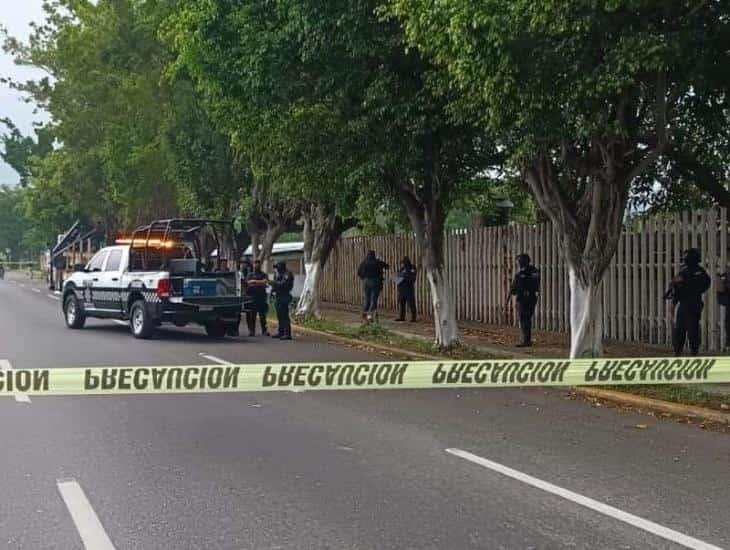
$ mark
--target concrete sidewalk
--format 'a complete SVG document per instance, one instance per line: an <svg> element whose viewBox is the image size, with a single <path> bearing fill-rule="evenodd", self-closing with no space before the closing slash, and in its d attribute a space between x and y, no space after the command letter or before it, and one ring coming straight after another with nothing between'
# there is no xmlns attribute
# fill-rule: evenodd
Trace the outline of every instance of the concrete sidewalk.
<svg viewBox="0 0 730 550"><path fill-rule="evenodd" d="M459 326L464 343L477 349L481 349L491 354L509 357L566 357L569 352L569 335L545 331L533 331L533 346L529 348L520 348L515 346L522 338L518 327L502 325L493 325L471 322L460 321ZM379 323L389 330L407 337L413 337L432 341L434 337L434 328L432 320L420 320L416 322L397 322L395 313L388 311L381 311L379 315ZM607 341L605 345L605 355L614 357L671 356L672 352L670 348L639 343L637 344ZM362 322L359 310L342 304L323 303L322 310L324 317L359 326Z"/></svg>

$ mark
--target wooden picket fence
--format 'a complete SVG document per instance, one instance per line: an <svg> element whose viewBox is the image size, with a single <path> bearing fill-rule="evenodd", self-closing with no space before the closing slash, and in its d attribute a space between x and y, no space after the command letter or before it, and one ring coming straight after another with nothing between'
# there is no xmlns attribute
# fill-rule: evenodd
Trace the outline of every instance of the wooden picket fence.
<svg viewBox="0 0 730 550"><path fill-rule="evenodd" d="M716 274L728 268L728 222L726 209L710 209L637 219L625 228L616 254L603 281L604 335L612 340L667 345L671 343L673 308L662 298L679 266L682 250L697 246L702 252L704 266L713 279L713 286L705 296L705 308L702 320L703 351L721 351L724 340L723 313L718 304L715 289ZM447 232L445 243L445 271L455 300L457 319L492 324L517 324L514 311L505 305L518 253L527 252L541 271L542 289L535 320L535 328L560 332L569 332L569 296L567 267L561 257L558 236L550 223L531 226L519 225L466 229ZM356 274L359 263L370 248L391 264L391 272L397 270L401 258L407 255L418 265L414 237L407 235L344 238L338 243L323 274L321 296L323 301L351 305L362 305L362 289ZM417 306L420 313L428 317L432 312L427 281L420 275L417 284ZM381 299L381 307L391 311L397 308L396 284L387 280Z"/></svg>

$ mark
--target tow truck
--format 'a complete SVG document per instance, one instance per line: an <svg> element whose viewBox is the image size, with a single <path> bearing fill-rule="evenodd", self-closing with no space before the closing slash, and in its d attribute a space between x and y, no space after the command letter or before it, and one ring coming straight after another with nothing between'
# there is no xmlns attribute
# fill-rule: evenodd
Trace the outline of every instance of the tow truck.
<svg viewBox="0 0 730 550"><path fill-rule="evenodd" d="M84 268L73 273L64 283L62 294L63 315L68 329L82 329L87 318L128 320L132 336L143 339L151 337L157 327L167 322L180 327L193 323L203 326L210 337L217 338L238 334L242 305L241 273L225 268L222 253L225 249L235 255L235 266L239 257L235 242L232 223L216 220L194 219L169 219L154 221L135 230L130 238L117 239L116 244L101 249Z"/></svg>

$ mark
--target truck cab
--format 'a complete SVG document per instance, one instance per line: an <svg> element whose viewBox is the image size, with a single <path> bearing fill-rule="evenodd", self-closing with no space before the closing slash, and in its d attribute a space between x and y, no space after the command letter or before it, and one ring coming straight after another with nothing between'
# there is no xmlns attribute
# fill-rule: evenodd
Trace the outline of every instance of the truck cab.
<svg viewBox="0 0 730 550"><path fill-rule="evenodd" d="M149 338L157 327L167 322L181 327L193 323L203 326L212 338L238 334L242 301L239 272L221 269L220 257L216 266L200 251L204 249L199 242L200 220L168 220L138 229L131 239L121 239L118 244L101 249L82 270L74 273L65 281L62 300L64 317L68 328L81 329L88 317L127 320L133 335L138 338ZM193 222L193 227L183 231L170 231L170 227L189 226ZM167 231L157 231L159 225L167 223ZM164 233L164 238L152 237L154 233ZM144 238L137 238L141 231ZM221 251L219 242L216 251Z"/></svg>

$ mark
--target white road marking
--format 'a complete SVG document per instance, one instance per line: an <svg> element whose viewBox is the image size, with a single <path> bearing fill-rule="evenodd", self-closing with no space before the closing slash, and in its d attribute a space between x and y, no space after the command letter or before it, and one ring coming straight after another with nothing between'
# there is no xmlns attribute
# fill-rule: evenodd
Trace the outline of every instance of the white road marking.
<svg viewBox="0 0 730 550"><path fill-rule="evenodd" d="M197 354L201 357L210 361L224 365L234 365L234 363L225 360L212 355L200 352L202 353ZM294 388L294 389L287 390L294 393L301 393L305 391L304 389Z"/></svg>
<svg viewBox="0 0 730 550"><path fill-rule="evenodd" d="M73 479L57 480L58 490L71 515L72 519L87 550L114 550L114 547L80 485Z"/></svg>
<svg viewBox="0 0 730 550"><path fill-rule="evenodd" d="M32 291L37 293L41 293L41 290L36 288L32 288Z"/></svg>
<svg viewBox="0 0 730 550"><path fill-rule="evenodd" d="M62 299L58 296L50 294L47 294L47 298L48 297L55 300L59 300Z"/></svg>
<svg viewBox="0 0 730 550"><path fill-rule="evenodd" d="M459 449L449 448L445 452L469 461L511 478L558 496L585 507L653 534L665 539L686 547L699 550L722 550L721 548L621 510L542 480L500 464Z"/></svg>
<svg viewBox="0 0 730 550"><path fill-rule="evenodd" d="M32 403L28 395L20 393L14 393L14 397L17 402L28 403ZM5 359L0 359L0 370L12 370L13 367L9 361Z"/></svg>
<svg viewBox="0 0 730 550"><path fill-rule="evenodd" d="M126 327L130 325L129 324L127 321L115 319L113 320L111 320L115 323Z"/></svg>
<svg viewBox="0 0 730 550"><path fill-rule="evenodd" d="M232 365L234 364L230 362L220 358L204 353L200 352L199 356L205 359L219 364L226 365Z"/></svg>
<svg viewBox="0 0 730 550"><path fill-rule="evenodd" d="M23 288L25 288L26 285L22 283L20 283L19 286Z"/></svg>
<svg viewBox="0 0 730 550"><path fill-rule="evenodd" d="M54 294L59 295L63 294L62 293L62 292L58 290L54 290Z"/></svg>

